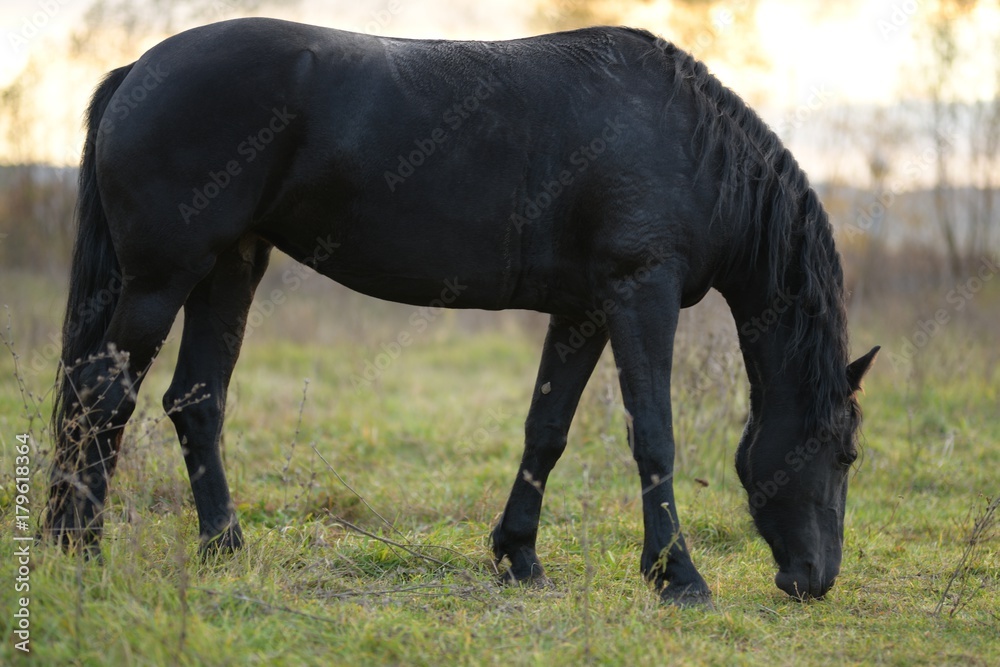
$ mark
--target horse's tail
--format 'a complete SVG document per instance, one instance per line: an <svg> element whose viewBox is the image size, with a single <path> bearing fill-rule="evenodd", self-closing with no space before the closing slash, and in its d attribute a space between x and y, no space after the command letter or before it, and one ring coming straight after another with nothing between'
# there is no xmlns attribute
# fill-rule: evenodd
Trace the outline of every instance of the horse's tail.
<svg viewBox="0 0 1000 667"><path fill-rule="evenodd" d="M87 131L79 175L79 185L76 211L77 233L73 252L69 292L62 332L62 352L56 380L53 414L53 435L60 441L63 437L64 421L76 398L72 369L78 362L100 352L101 342L109 326L124 281L114 247L97 182L96 163L96 143L102 119L113 95L133 67L129 65L110 71L96 89L89 106L86 119Z"/></svg>

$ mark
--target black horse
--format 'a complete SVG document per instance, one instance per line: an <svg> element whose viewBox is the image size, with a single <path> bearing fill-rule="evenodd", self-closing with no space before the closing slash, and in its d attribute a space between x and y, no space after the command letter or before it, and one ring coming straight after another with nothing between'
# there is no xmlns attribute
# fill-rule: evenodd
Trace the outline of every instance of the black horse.
<svg viewBox="0 0 1000 667"><path fill-rule="evenodd" d="M777 586L795 597L822 597L839 574L847 483L860 416L855 395L877 349L849 364L841 266L827 217L798 164L758 116L687 53L645 32L620 28L596 28L497 43L389 39L266 19L244 19L203 26L165 40L131 65L109 72L92 99L81 169L78 219L54 424L57 442L44 530L62 543L98 551L102 512L122 433L146 370L182 307L185 315L178 365L164 401L184 449L205 548L238 548L243 541L218 451L227 393L251 301L273 246L350 288L386 300L461 308L534 310L552 314L526 424L524 454L504 513L492 535L495 557L509 560L509 581L544 580L535 546L544 482L566 446L567 431L585 385L609 339L618 365L629 438L641 481L645 535L640 569L669 602L708 600L709 588L694 566L680 531L672 484L674 450L670 398L672 345L680 309L697 303L713 286L725 296L735 317L751 386L750 416L735 459L755 521L778 563Z"/></svg>

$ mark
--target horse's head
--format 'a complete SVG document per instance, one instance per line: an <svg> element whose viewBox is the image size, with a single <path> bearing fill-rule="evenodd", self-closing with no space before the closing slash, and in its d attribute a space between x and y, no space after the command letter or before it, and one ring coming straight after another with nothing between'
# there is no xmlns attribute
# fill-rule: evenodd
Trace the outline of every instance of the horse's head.
<svg viewBox="0 0 1000 667"><path fill-rule="evenodd" d="M749 497L750 512L760 533L770 546L779 569L774 581L781 590L797 598L821 598L832 586L839 572L842 554L843 526L849 470L857 455L856 432L860 423L860 413L855 395L878 350L877 347L847 367L846 372L850 392L842 397L842 404L835 406L833 423L807 433L802 416L802 403L811 399L805 393L761 406L760 414L752 414L737 451L737 471Z"/></svg>

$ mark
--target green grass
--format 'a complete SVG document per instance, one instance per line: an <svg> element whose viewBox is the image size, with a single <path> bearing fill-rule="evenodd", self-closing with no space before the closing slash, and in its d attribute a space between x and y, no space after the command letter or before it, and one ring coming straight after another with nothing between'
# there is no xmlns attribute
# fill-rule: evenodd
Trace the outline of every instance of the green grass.
<svg viewBox="0 0 1000 667"><path fill-rule="evenodd" d="M139 416L130 427L108 510L103 565L82 562L45 544L31 545L31 658L44 665L461 664L575 665L580 664L961 664L1000 664L1000 545L994 528L968 560L938 615L934 611L961 557L976 514L998 493L1000 422L997 418L999 370L994 334L980 336L958 320L918 354L914 373L897 371L880 358L866 386L864 454L850 487L842 575L825 601L798 604L775 588L770 551L753 529L731 461L745 415L746 387L733 334L715 301L686 314L678 345L674 395L679 451L676 487L681 516L695 562L713 590L716 610L666 608L638 576L642 523L638 479L628 449L613 364L606 354L583 398L567 451L548 484L539 542L539 553L555 585L545 590L497 587L487 538L513 480L520 454L522 430L542 337L537 323L441 317L369 387L356 388L350 380L406 323L406 307L383 309L377 318L347 308L354 328L313 313L330 296L298 295L249 339L231 388L224 447L230 481L249 545L242 553L203 564L196 555L196 519L178 444L158 405L172 370L177 341L171 342L143 387ZM0 482L0 556L8 573L14 572L13 435L29 428L37 438L31 497L33 511L44 501L46 430L35 414L46 415L51 366L26 377L32 396L21 399L9 354L0 359ZM24 364L56 325L44 288L32 283L12 306L13 338ZM12 577L4 577L1 664L20 664L9 633L16 600ZM897 344L893 329L872 326L853 332L858 350L870 342Z"/></svg>

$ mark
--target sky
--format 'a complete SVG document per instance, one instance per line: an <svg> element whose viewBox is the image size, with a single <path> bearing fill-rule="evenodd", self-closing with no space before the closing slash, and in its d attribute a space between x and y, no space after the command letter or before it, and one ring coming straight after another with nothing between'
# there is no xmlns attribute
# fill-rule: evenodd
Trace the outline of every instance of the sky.
<svg viewBox="0 0 1000 667"><path fill-rule="evenodd" d="M738 63L708 62L710 68L729 86L745 97L788 143L806 142L799 150L806 155L810 150L810 126L819 122L823 112L836 107L890 106L915 94L912 83L919 82L920 34L915 12L928 3L917 0L849 0L837 3L778 0L760 0L755 20L766 68L744 68ZM65 56L67 39L80 22L91 0L0 0L0 89L12 82L32 56L39 62L40 77L33 89L41 129L31 136L31 153L37 158L59 164L76 163L82 142L81 117L90 93L101 72L95 64L75 62ZM468 39L508 39L537 33L536 6L533 2L456 0L301 0L297 7L278 11L265 9L262 14L363 32L403 36ZM670 6L662 2L633 3L635 9L623 18L623 23L646 28L670 39ZM996 82L973 65L959 74L966 96L973 99L991 96ZM995 11L977 17L974 30L960 36L964 43L975 44L1000 33L1000 15ZM720 3L712 24L705 27L705 40L739 39L738 28L726 21L727 3ZM8 146L0 141L0 161L10 161ZM152 37L145 48L159 40ZM105 69L119 63L105 63Z"/></svg>

